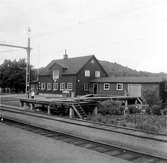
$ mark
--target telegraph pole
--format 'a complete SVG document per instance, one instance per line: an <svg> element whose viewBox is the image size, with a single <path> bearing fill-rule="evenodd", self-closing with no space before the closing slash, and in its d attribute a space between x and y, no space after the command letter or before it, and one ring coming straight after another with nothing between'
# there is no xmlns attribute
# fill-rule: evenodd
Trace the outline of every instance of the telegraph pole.
<svg viewBox="0 0 167 163"><path fill-rule="evenodd" d="M31 50L30 43L30 36L28 36L28 40L27 47L14 45L10 44L0 43L0 46L10 47L13 48L17 48L26 50L27 54L27 58L26 71L26 87L25 91L29 99L30 82L30 54ZM30 27L28 30L28 33L30 33Z"/></svg>
<svg viewBox="0 0 167 163"><path fill-rule="evenodd" d="M26 91L25 91L29 99L30 87L30 54L31 50L30 45L30 36L28 35L28 42L26 52L27 50L27 58L26 73ZM30 29L28 29L28 34L30 32Z"/></svg>

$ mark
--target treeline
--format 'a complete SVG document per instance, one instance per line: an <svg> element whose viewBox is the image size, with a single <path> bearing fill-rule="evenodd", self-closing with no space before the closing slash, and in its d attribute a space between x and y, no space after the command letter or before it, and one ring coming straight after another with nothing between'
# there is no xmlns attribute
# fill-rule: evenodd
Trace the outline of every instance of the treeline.
<svg viewBox="0 0 167 163"><path fill-rule="evenodd" d="M6 59L8 60L4 60L4 61L0 66L0 86L1 90L11 92L25 92L26 73L26 63L25 59L13 60L14 61L10 60ZM32 72L31 74L33 74Z"/></svg>

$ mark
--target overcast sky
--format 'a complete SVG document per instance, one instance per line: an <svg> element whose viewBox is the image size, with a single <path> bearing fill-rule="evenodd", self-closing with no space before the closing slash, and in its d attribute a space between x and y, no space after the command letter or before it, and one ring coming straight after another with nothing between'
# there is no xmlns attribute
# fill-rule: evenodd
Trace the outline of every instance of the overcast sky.
<svg viewBox="0 0 167 163"><path fill-rule="evenodd" d="M94 54L99 59L118 63L137 70L156 72L167 72L167 22L167 0L0 0L0 43L7 43L25 46L27 43L27 28L31 26L31 45L33 49L31 55L31 64L37 67L45 66L53 59L59 59L63 57L64 50L67 49L69 57L81 56ZM26 53L24 50L2 47L0 47L0 64L6 59L16 59L26 57Z"/></svg>

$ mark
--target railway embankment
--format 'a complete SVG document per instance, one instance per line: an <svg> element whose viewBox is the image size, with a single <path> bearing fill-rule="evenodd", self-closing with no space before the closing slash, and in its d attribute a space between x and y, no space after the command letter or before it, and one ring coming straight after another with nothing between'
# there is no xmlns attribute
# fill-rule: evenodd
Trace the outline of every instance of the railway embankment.
<svg viewBox="0 0 167 163"><path fill-rule="evenodd" d="M80 137L94 141L95 141L106 144L110 144L118 147L122 147L125 149L136 151L141 153L148 154L156 156L159 156L167 159L167 137L162 135L157 135L147 134L142 132L118 128L114 128L107 126L103 125L99 126L98 124L86 122L87 121L79 121L70 119L66 119L49 115L40 114L23 110L18 109L17 107L13 108L6 108L1 105L1 109L5 118L16 119L14 120L24 121L24 123L28 123L31 124L52 130L60 131L63 132Z"/></svg>

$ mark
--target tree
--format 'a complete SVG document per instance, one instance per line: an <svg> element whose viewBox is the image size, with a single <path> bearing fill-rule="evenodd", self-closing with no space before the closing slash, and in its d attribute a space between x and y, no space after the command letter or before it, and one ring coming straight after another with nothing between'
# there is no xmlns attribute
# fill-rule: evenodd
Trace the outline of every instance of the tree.
<svg viewBox="0 0 167 163"><path fill-rule="evenodd" d="M0 67L0 86L2 89L6 88L10 88L11 91L18 92L25 91L25 87L26 71L26 64L25 59L21 59L17 61L15 60L13 61L9 60L5 60Z"/></svg>

